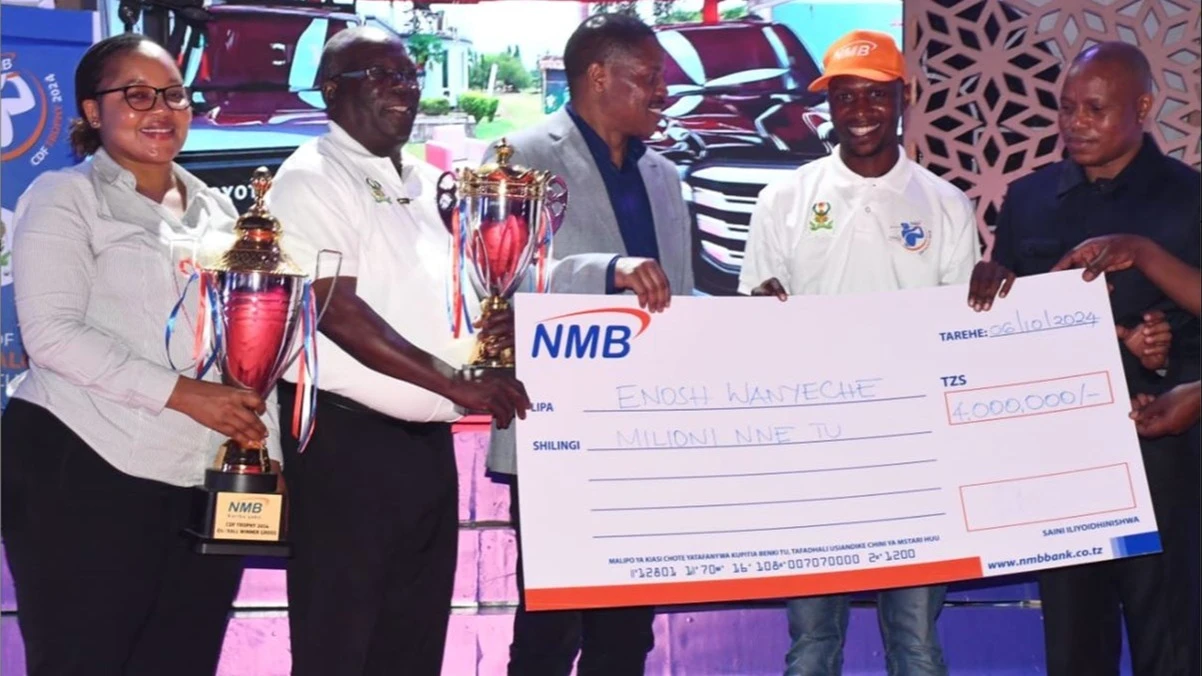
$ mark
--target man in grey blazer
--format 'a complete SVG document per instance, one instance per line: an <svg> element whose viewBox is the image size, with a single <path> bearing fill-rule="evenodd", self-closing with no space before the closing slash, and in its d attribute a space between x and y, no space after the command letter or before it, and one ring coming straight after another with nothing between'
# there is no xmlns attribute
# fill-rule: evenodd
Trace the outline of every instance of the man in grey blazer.
<svg viewBox="0 0 1202 676"><path fill-rule="evenodd" d="M676 166L640 142L657 128L666 92L663 76L663 52L652 30L632 15L612 14L588 18L569 38L563 54L572 102L539 125L509 137L515 164L552 172L567 182L569 201L565 219L554 240L555 267L549 283L552 292L602 294L629 291L638 295L641 305L655 312L667 307L671 293L689 295L693 288L688 210L683 200ZM515 616L509 667L510 676L567 676L579 651L579 676L643 674L646 655L653 646L654 607L527 613L522 601ZM520 536L513 425L508 430L493 429L488 459L490 471L511 475L511 519ZM519 554L518 587L524 589ZM598 265L597 254L609 254L604 265Z"/></svg>

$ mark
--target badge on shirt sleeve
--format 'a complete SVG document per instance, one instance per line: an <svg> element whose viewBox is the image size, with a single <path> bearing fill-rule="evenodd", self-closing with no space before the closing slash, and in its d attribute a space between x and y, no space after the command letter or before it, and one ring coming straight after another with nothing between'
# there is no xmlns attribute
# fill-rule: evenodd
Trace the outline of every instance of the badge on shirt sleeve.
<svg viewBox="0 0 1202 676"><path fill-rule="evenodd" d="M392 200L383 191L383 186L377 181L367 176L366 182L370 189L374 200L378 203L387 203Z"/></svg>
<svg viewBox="0 0 1202 676"><path fill-rule="evenodd" d="M834 222L830 216L831 206L830 202L816 202L811 206L812 216L809 222L810 231L833 230Z"/></svg>
<svg viewBox="0 0 1202 676"><path fill-rule="evenodd" d="M912 252L920 253L928 248L931 242L930 234L926 231L920 221L915 220L908 222L901 222L895 230L896 236L891 238L899 241L905 250Z"/></svg>

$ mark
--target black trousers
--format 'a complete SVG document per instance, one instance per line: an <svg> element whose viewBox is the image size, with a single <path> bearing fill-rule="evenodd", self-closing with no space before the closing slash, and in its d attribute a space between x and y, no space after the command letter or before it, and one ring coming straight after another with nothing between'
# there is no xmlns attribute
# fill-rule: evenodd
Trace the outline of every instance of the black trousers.
<svg viewBox="0 0 1202 676"><path fill-rule="evenodd" d="M288 566L289 617L294 676L440 676L458 551L458 509L457 474L450 424L411 424L374 413L338 396L322 392L317 399L315 435L301 455L290 432L295 386L279 384L284 471L289 497L289 537L295 548Z"/></svg>
<svg viewBox="0 0 1202 676"><path fill-rule="evenodd" d="M189 525L199 491L130 476L113 468L48 410L14 398L3 413L0 464L2 530L15 588L29 676L85 675L90 676L212 675L216 670L229 612L241 578L242 558L203 556L193 553L180 531Z"/></svg>
<svg viewBox="0 0 1202 676"><path fill-rule="evenodd" d="M518 479L514 477L510 489L510 515L518 540L517 584L519 593L519 604L516 610L508 671L509 676L568 676L579 651L578 676L624 676L644 674L646 655L654 646L653 624L655 607L637 607L605 609L527 612L524 599L524 580L521 560Z"/></svg>
<svg viewBox="0 0 1202 676"><path fill-rule="evenodd" d="M1164 553L1048 571L1038 575L1044 621L1048 676L1118 676L1122 625L1125 620L1134 676L1192 676L1197 674L1198 614L1198 553L1199 477L1198 449L1189 447L1182 438L1144 442L1143 457Z"/></svg>

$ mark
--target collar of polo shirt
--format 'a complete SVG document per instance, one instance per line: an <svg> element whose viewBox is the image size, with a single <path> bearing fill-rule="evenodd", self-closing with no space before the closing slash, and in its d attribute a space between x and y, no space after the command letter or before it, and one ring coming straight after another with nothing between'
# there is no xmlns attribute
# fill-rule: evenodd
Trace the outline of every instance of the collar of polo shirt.
<svg viewBox="0 0 1202 676"><path fill-rule="evenodd" d="M367 178L382 182L387 177L395 174L396 170L391 159L375 155L369 151L343 128L331 121L329 125L330 130L329 139L354 158L356 164L381 175L364 176L365 189L370 189L370 184L365 183ZM411 154L403 152L402 159L401 178L405 188L406 195L389 197L402 197L410 201L420 198L423 193L423 184L416 168L417 159Z"/></svg>
<svg viewBox="0 0 1202 676"><path fill-rule="evenodd" d="M1121 170L1113 179L1095 182L1095 186L1101 193L1110 193L1129 185L1154 182L1158 177L1163 155L1150 133L1144 133L1141 148L1126 167ZM1066 156L1058 179L1057 196L1061 197L1076 188L1089 183L1084 168Z"/></svg>
<svg viewBox="0 0 1202 676"><path fill-rule="evenodd" d="M899 157L893 167L884 175L877 177L865 177L854 172L843 161L839 152L839 147L835 146L830 155L837 177L849 184L880 187L899 193L904 190L910 178L911 164L903 149L899 148Z"/></svg>

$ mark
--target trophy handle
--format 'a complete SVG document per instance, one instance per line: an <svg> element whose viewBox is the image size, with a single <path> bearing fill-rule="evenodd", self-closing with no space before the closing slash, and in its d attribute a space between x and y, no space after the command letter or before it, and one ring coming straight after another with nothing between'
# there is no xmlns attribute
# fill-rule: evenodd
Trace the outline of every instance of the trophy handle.
<svg viewBox="0 0 1202 676"><path fill-rule="evenodd" d="M436 203L438 211L448 231L454 236L453 227L453 215L458 201L457 190L457 182L455 173L449 171L443 173L438 180L436 188Z"/></svg>
<svg viewBox="0 0 1202 676"><path fill-rule="evenodd" d="M313 279L316 279L321 266L320 262L323 254L331 254L337 256L335 273L331 279L330 289L325 300L316 315L316 325L319 325L322 318L327 310L337 285L337 280L340 273L343 256L339 250L323 249L318 252ZM295 350L279 369L277 374L283 374L288 370L303 351L304 341L298 341ZM311 284L311 281L306 281L305 284Z"/></svg>
<svg viewBox="0 0 1202 676"><path fill-rule="evenodd" d="M329 249L322 249L318 253L315 265L314 280L315 280L320 269L320 263L322 254L331 254L337 256L337 262L335 272L332 278L328 295L321 307L318 311L316 317L317 323L319 324L326 311L333 296L337 284L337 280L340 274L343 257L342 252Z"/></svg>
<svg viewBox="0 0 1202 676"><path fill-rule="evenodd" d="M491 269L491 262L487 255L468 255L469 266L474 275L469 275L469 279L479 296L486 297L493 293L489 282L492 278ZM466 250L480 252L485 251L486 247L483 234L480 230L470 230L465 243Z"/></svg>
<svg viewBox="0 0 1202 676"><path fill-rule="evenodd" d="M545 220L549 229L547 236L549 238L555 235L562 224L565 217L568 203L568 189L566 183L558 176L552 175L547 182L543 208L545 215Z"/></svg>
<svg viewBox="0 0 1202 676"><path fill-rule="evenodd" d="M568 202L568 191L566 183L558 176L552 175L548 180L542 207L542 217L538 228L535 234L535 262L541 265L545 265L545 259L550 258L551 243L554 236L560 228L565 218Z"/></svg>
<svg viewBox="0 0 1202 676"><path fill-rule="evenodd" d="M543 196L532 243L533 247L531 261L533 265L535 278L534 287L537 293L544 293L549 287L549 270L553 237L561 226L565 218L568 200L568 189L566 183L558 176L550 174L545 183Z"/></svg>

